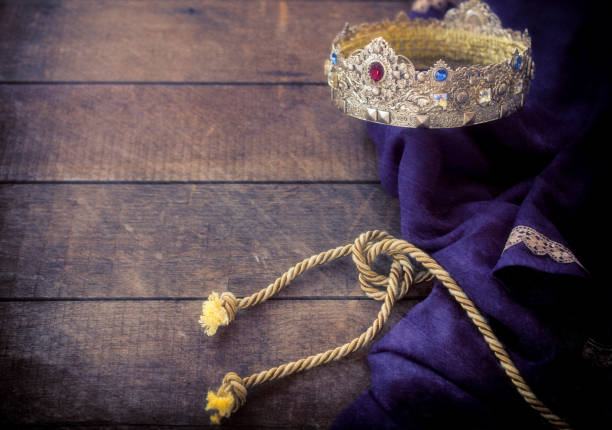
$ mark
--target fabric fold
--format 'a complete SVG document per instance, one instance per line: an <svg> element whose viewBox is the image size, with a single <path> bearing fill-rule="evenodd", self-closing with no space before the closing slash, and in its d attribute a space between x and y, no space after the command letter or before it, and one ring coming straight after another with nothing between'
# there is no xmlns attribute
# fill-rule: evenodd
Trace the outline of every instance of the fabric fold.
<svg viewBox="0 0 612 430"><path fill-rule="evenodd" d="M590 428L601 420L610 422L610 410L596 394L602 387L610 392L612 381L591 368L582 358L582 349L588 335L587 320L601 289L591 278L587 262L596 261L582 233L594 228L580 223L589 217L584 211L591 208L593 190L603 164L593 163L590 129L605 118L604 102L610 84L583 79L587 56L578 47L593 46L596 35L588 30L599 20L596 11L572 1L510 2L493 0L488 3L504 24L517 29L528 28L533 40L536 75L524 109L513 115L490 123L450 130L404 129L369 123L366 127L377 147L380 179L386 191L400 199L402 237L430 254L451 274L485 316L533 391L553 412L567 419L576 428ZM428 297L409 312L390 332L373 346L368 359L371 370L371 388L337 417L333 429L423 429L448 427L478 429L505 428L550 428L548 423L522 399L467 316L443 287L437 283ZM506 248L513 231L520 226L528 227L550 241L544 245L520 241ZM567 250L576 261L564 262L554 258L552 250ZM552 252L540 254L541 246Z"/></svg>

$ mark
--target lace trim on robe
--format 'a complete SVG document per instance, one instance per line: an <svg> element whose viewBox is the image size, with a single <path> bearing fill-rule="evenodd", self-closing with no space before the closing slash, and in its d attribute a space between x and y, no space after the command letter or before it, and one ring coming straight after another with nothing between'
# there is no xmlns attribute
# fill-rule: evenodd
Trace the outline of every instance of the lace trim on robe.
<svg viewBox="0 0 612 430"><path fill-rule="evenodd" d="M572 252L562 244L550 239L536 230L530 227L522 225L518 225L513 228L508 238L502 253L511 247L520 243L522 243L534 254L542 256L547 255L554 260L560 263L575 263L583 267L582 265Z"/></svg>

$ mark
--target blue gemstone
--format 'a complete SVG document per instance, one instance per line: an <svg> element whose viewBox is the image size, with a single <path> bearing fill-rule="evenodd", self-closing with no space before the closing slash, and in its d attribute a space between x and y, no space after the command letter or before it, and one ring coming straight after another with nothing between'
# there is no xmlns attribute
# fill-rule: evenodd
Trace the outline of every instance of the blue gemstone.
<svg viewBox="0 0 612 430"><path fill-rule="evenodd" d="M521 67L522 63L522 57L519 55L516 59L515 64L515 68L518 69Z"/></svg>
<svg viewBox="0 0 612 430"><path fill-rule="evenodd" d="M337 64L337 57L336 53L332 53L330 59L331 57L331 60L334 65Z"/></svg>
<svg viewBox="0 0 612 430"><path fill-rule="evenodd" d="M448 74L446 70L441 68L441 69L436 70L434 76L437 81L443 81L447 79Z"/></svg>

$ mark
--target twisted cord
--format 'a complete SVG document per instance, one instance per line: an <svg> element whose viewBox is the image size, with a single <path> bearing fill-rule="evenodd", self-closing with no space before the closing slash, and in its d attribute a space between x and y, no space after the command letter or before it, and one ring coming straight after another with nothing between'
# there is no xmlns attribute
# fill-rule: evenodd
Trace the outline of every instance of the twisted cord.
<svg viewBox="0 0 612 430"><path fill-rule="evenodd" d="M495 335L486 319L451 276L430 256L410 243L396 238L383 231L374 230L361 234L353 243L323 252L306 259L294 266L266 288L248 297L237 299L232 293L212 294L203 307L209 306L208 313L213 304L220 313L207 317L210 322L223 321L212 329L213 335L218 325L226 325L233 320L238 309L247 309L267 300L308 269L351 254L359 273L360 287L368 297L383 302L376 318L370 327L355 339L339 347L242 378L233 372L227 373L216 393L209 390L207 410L218 410L211 418L212 423L219 423L222 417L228 417L246 402L247 390L257 385L297 373L344 357L360 349L371 341L380 331L386 322L395 303L405 296L413 283L436 278L441 282L462 308L476 327L514 386L526 402L554 427L560 429L570 429L569 424L554 413L539 400L522 376L503 345ZM370 268L376 257L383 253L393 258L388 275L383 275ZM204 323L205 315L199 320L208 333L211 328Z"/></svg>
<svg viewBox="0 0 612 430"><path fill-rule="evenodd" d="M244 379L244 383L247 388L269 381L280 378L312 368L344 357L360 349L374 338L380 331L389 318L391 309L396 302L407 292L407 288L405 290L398 288L398 284L400 273L400 264L393 263L389 277L391 281L386 293L383 303L377 317L369 328L358 337L347 343L336 348L267 370L252 375Z"/></svg>
<svg viewBox="0 0 612 430"><path fill-rule="evenodd" d="M238 305L238 309L246 309L254 306L260 304L279 292L293 280L307 270L311 268L337 259L349 255L352 251L352 243L344 246L338 247L312 256L298 263L282 275L273 283L267 287L252 295L239 300Z"/></svg>

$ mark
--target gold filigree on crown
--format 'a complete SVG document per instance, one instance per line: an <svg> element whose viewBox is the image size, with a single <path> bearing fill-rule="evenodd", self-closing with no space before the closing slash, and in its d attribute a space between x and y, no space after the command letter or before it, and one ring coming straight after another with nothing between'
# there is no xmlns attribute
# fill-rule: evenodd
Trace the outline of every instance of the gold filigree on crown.
<svg viewBox="0 0 612 430"><path fill-rule="evenodd" d="M365 120L405 127L451 128L491 121L509 115L522 107L534 73L534 65L531 55L531 40L526 30L521 32L503 28L500 20L485 3L479 0L469 0L448 11L443 19L411 19L402 12L393 20L351 26L347 24L333 41L331 54L325 65L325 72L332 91L332 101L348 115Z"/></svg>

